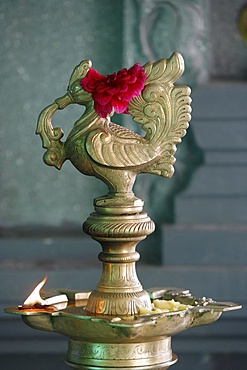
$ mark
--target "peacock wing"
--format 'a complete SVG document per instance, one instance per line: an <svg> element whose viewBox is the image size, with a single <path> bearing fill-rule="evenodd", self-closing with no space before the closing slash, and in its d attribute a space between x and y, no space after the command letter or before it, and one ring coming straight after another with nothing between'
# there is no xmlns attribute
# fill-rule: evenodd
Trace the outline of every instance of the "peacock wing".
<svg viewBox="0 0 247 370"><path fill-rule="evenodd" d="M154 63L149 62L144 66L147 77L143 91L137 98L133 98L129 104L128 111L132 116L134 121L142 125L143 129L146 133L145 139L155 148L159 148L159 150L162 154L153 164L145 168L145 172L157 174L166 177L171 177L174 171L173 165L175 161L174 155L176 151L176 145L186 133L191 116L190 115L191 109L190 105L191 101L190 96L190 89L186 86L174 86L174 82L182 75L184 68L184 64L182 56L178 53L174 53L169 59L162 59Z"/></svg>
<svg viewBox="0 0 247 370"><path fill-rule="evenodd" d="M156 157L158 153L146 141L143 137L131 131L126 128L110 122L108 125L103 128L92 131L88 134L86 142L86 149L89 155L93 160L101 165L120 168L133 167L145 165Z"/></svg>

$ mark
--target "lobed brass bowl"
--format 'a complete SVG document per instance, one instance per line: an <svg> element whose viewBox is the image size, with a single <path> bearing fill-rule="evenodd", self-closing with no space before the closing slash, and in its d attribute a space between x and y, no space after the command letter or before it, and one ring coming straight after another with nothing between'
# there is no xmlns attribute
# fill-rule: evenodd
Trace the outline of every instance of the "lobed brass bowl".
<svg viewBox="0 0 247 370"><path fill-rule="evenodd" d="M214 322L221 316L222 312L241 308L241 306L230 302L217 302L210 299L198 299L192 296L188 291L168 288L148 290L151 300L155 298L172 299L191 306L185 310L141 315L135 315L126 318L122 317L91 314L85 309L90 292L69 291L61 290L60 293L67 295L68 301L65 308L54 310L46 310L45 308L20 310L17 306L5 309L6 313L21 315L24 322L29 326L35 329L59 333L69 338L68 350L65 362L73 368L86 369L106 368L114 367L121 369L128 367L145 370L154 368L165 369L177 361L177 357L172 353L171 344L171 337L174 335L193 327L210 324Z"/></svg>

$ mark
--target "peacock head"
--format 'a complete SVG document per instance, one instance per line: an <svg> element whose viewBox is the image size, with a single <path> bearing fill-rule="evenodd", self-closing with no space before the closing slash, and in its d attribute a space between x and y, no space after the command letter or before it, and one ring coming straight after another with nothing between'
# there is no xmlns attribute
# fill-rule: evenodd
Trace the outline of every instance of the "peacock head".
<svg viewBox="0 0 247 370"><path fill-rule="evenodd" d="M70 78L69 85L67 89L67 93L72 101L75 103L86 106L91 103L93 105L92 94L84 90L81 84L81 81L87 74L92 65L92 63L90 60L86 60L81 62L78 66L76 66Z"/></svg>
<svg viewBox="0 0 247 370"><path fill-rule="evenodd" d="M73 83L68 86L67 92L73 102L78 104L86 106L91 103L93 104L92 95L92 94L84 90L80 83L80 79L73 82Z"/></svg>

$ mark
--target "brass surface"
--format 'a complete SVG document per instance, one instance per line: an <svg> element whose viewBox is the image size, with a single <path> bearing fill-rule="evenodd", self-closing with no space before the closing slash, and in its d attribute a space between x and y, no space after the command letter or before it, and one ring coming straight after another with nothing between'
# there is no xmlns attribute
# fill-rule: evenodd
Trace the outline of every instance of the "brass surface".
<svg viewBox="0 0 247 370"><path fill-rule="evenodd" d="M99 255L99 260L103 263L102 276L95 290L90 296L87 306L87 310L92 313L123 316L132 315L138 313L138 306L143 306L151 309L151 302L148 294L143 289L138 279L136 272L135 264L139 259L139 253L135 251L136 244L143 239L154 230L154 225L146 213L142 212L134 215L105 215L94 213L87 219L83 226L84 231L89 234L93 238L101 243L103 251Z"/></svg>
<svg viewBox="0 0 247 370"><path fill-rule="evenodd" d="M123 127L111 122L111 114L106 118L101 118L94 109L94 104L91 94L84 91L80 83L81 79L85 77L92 64L90 60L82 61L74 70L70 78L67 93L42 111L38 120L37 133L42 137L43 147L47 149L44 158L45 163L60 168L65 160L69 159L76 168L84 174L97 177L107 185L109 191L107 195L99 197L94 200L95 212L89 216L83 226L84 231L101 244L103 251L98 258L103 262L102 276L95 290L90 296L86 309L90 312L98 314L126 316L138 314L138 306L143 306L151 309L151 302L147 293L143 289L137 277L135 269L135 263L139 258L139 254L135 250L136 244L154 231L154 224L143 210L143 201L134 196L132 189L137 175L143 173L149 173L171 178L174 171L173 165L175 160L176 145L186 133L190 119L190 89L185 86L174 86L174 82L182 75L184 68L183 57L178 53L174 53L170 59L162 59L154 63L150 62L146 63L144 67L146 78L145 85L140 95L129 102L128 110L134 121L140 124L146 135L141 136ZM74 125L65 142L60 141L64 132L59 128L53 128L52 119L55 112L68 106L70 104L77 104L85 106L86 110Z"/></svg>
<svg viewBox="0 0 247 370"><path fill-rule="evenodd" d="M157 363L167 363L172 361L171 338L169 337L165 337L161 339L159 338L149 341L138 343L129 342L125 343L91 343L79 341L72 339L69 340L69 345L66 360L71 363L75 364L86 365L91 364L89 365L104 367L115 367L116 357L118 362L118 367L125 368L123 367L150 366L157 365Z"/></svg>
<svg viewBox="0 0 247 370"><path fill-rule="evenodd" d="M72 368L85 369L129 368L142 369L166 369L177 360L171 349L171 336L196 326L206 325L214 322L221 316L222 312L241 308L238 304L227 302L216 302L211 299L193 297L188 290L168 288L154 288L147 291L151 299L173 299L190 305L190 308L180 311L158 313L122 318L117 316L101 315L92 315L85 309L88 300L89 292L60 290L55 292L67 295L68 300L67 307L54 312L42 310L38 311L29 310L21 311L16 307L9 307L4 312L20 315L25 323L35 329L59 333L69 338L69 344L66 361ZM48 296L45 290L42 296Z"/></svg>
<svg viewBox="0 0 247 370"><path fill-rule="evenodd" d="M112 205L118 203L125 207L128 203L134 205L136 199L131 191L137 174L144 173L156 174L166 177L171 177L174 171L173 165L175 161L174 154L176 150L176 145L186 133L191 116L190 100L190 89L186 86L174 86L174 82L181 76L184 70L184 64L182 56L178 53L174 53L170 59L162 59L154 63L149 62L144 65L146 77L145 86L140 95L129 102L128 110L134 121L140 124L146 135L141 136L121 126L112 123L110 115L106 118L101 118L95 111L91 94L84 91L80 82L92 65L90 61L83 61L74 69L69 82L67 93L43 110L38 121L37 132L42 138L43 147L47 149L44 158L45 163L55 166L60 169L64 161L69 159L78 170L84 174L96 177L106 183L109 189L107 200L112 199ZM65 142L60 141L64 132L59 128L53 128L52 119L55 112L59 109L63 109L71 104L77 104L85 106L86 110L76 122Z"/></svg>

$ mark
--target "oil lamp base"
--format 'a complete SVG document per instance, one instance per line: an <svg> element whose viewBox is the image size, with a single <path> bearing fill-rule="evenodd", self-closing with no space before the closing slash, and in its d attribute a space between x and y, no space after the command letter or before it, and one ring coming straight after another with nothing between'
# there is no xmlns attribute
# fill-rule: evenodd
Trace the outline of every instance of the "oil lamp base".
<svg viewBox="0 0 247 370"><path fill-rule="evenodd" d="M172 336L193 327L210 324L218 320L223 312L240 309L240 305L229 302L218 302L211 299L193 297L188 289L168 288L153 288L148 290L152 304L158 301L162 303L173 302L180 304L180 309L165 310L161 312L152 311L145 314L141 313L130 317L123 317L91 314L85 309L87 305L91 292L87 291L76 291L63 289L49 290L48 292L42 291L42 297L53 301L55 310L50 310L50 306L41 306L41 308L24 308L20 310L17 306L6 308L5 313L20 315L25 323L35 329L59 333L68 337L68 348L65 363L73 369L109 370L114 369L121 370L125 369L146 370L166 370L177 361L177 356L172 353L171 342ZM61 302L60 297L66 297L66 302Z"/></svg>
<svg viewBox="0 0 247 370"><path fill-rule="evenodd" d="M141 342L119 343L92 343L69 339L68 352L64 362L72 368L83 369L90 369L94 370L101 369L111 369L115 368L119 370L126 369L136 369L140 370L153 369L167 369L177 361L177 356L172 353L170 337L159 339L155 339L151 341Z"/></svg>

